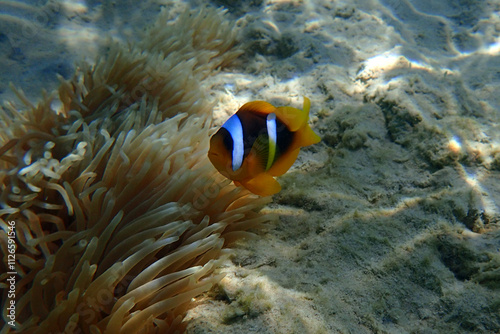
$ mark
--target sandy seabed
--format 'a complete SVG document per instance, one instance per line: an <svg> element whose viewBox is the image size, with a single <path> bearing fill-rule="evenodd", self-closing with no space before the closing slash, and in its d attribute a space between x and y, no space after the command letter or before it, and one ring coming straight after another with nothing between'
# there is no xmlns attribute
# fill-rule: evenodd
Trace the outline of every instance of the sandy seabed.
<svg viewBox="0 0 500 334"><path fill-rule="evenodd" d="M500 2L496 0L392 0L318 1L255 0L251 1L212 1L212 5L228 7L229 17L237 22L246 51L237 64L211 77L208 92L219 102L214 114L218 125L246 101L262 99L277 105L301 106L303 94L312 100L312 125L322 138L321 143L303 150L295 166L279 179L283 189L265 210L280 215L276 224L256 238L239 244L233 257L218 271L227 275L213 291L196 299L197 306L187 314L189 333L500 333L500 108ZM162 5L179 12L187 2L171 1L113 1L5 1L0 4L0 100L15 98L7 85L11 82L35 101L41 94L41 89L52 90L58 85L56 74L69 78L79 60L93 61L107 38L129 39L153 19ZM199 6L203 1L190 1L188 5Z"/></svg>

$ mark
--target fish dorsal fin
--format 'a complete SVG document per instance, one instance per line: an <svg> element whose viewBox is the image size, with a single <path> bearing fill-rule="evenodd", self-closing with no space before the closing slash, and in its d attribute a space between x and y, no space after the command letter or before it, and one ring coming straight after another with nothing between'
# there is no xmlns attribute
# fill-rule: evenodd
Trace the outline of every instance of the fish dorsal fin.
<svg viewBox="0 0 500 334"><path fill-rule="evenodd" d="M263 101L253 101L251 102L246 103L237 111L242 111L253 112L266 115L275 111L276 108L271 104L267 102Z"/></svg>
<svg viewBox="0 0 500 334"><path fill-rule="evenodd" d="M306 97L304 97L303 110L298 109L293 107L279 107L274 111L278 119L286 125L290 131L295 132L305 124L307 123L309 114L310 104L310 100Z"/></svg>

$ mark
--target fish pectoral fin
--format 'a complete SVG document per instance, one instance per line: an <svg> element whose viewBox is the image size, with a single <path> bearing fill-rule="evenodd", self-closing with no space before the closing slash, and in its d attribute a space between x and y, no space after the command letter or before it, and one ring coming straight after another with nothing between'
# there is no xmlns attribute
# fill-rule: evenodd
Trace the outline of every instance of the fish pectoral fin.
<svg viewBox="0 0 500 334"><path fill-rule="evenodd" d="M259 135L255 141L253 145L251 150L256 159L257 159L259 164L259 168L262 168L262 170L265 170L268 159L269 151L269 141L266 135Z"/></svg>
<svg viewBox="0 0 500 334"><path fill-rule="evenodd" d="M270 175L266 173L262 173L247 181L240 181L241 185L243 186L253 193L260 196L270 196L275 194L279 192L281 188L280 184Z"/></svg>

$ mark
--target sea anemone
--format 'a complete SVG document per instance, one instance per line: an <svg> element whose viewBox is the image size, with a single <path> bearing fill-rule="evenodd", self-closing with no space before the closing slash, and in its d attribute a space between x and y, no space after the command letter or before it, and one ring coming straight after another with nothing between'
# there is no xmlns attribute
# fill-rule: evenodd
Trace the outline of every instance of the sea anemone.
<svg viewBox="0 0 500 334"><path fill-rule="evenodd" d="M219 176L207 159L212 105L206 101L201 83L218 69L228 64L242 52L236 46L234 29L221 10L188 10L175 20L168 20L168 12L164 11L139 42L131 45L112 42L108 53L93 65L82 64L71 80L62 80L56 97L46 94L37 105L32 105L20 90L15 90L24 107L6 103L0 110L0 224L2 228L0 244L4 258L0 266L2 272L4 333L10 330L26 333L72 332L78 329L84 333L166 333L182 330L184 317L192 298L210 289L221 277L212 273L228 251L225 247L233 241L249 235L248 230L264 224L270 218L258 212L269 199L256 197ZM6 273L16 271L16 315L14 328L9 325ZM17 243L15 269L8 268L8 232L14 223Z"/></svg>

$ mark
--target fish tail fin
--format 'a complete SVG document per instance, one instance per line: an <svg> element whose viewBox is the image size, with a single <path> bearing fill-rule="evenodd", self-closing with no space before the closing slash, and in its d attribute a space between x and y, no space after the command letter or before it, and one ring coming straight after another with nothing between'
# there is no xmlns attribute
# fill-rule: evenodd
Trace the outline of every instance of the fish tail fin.
<svg viewBox="0 0 500 334"><path fill-rule="evenodd" d="M294 148L304 147L318 143L321 139L311 128L308 124L311 101L310 103L310 99L304 96L303 108L302 113L302 118L296 129L295 128L296 134L295 139L293 147Z"/></svg>
<svg viewBox="0 0 500 334"><path fill-rule="evenodd" d="M309 117L310 106L311 104L310 99L305 96L303 96L304 101L303 102L303 111L307 116L307 120Z"/></svg>
<svg viewBox="0 0 500 334"><path fill-rule="evenodd" d="M309 119L309 114L311 102L310 102L309 98L308 98L304 96L303 109L304 114L308 115L307 116L306 120L302 126L298 131L298 134L301 139L303 146L307 146L312 145L318 143L321 139L311 128L308 124L307 122Z"/></svg>
<svg viewBox="0 0 500 334"><path fill-rule="evenodd" d="M321 141L321 139L311 128L308 124L304 124L306 125L304 126L297 131L296 136L296 142L298 147L303 147L312 145L317 143Z"/></svg>

